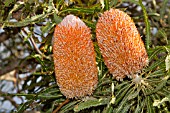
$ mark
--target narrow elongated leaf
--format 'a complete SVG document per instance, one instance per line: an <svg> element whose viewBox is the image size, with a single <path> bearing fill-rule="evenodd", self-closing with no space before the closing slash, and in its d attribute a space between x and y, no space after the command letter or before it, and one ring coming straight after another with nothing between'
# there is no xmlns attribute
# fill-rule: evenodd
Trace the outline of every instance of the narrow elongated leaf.
<svg viewBox="0 0 170 113"><path fill-rule="evenodd" d="M52 90L58 90L54 88L58 86L55 84L51 86L47 88L40 92L43 93L47 93Z"/></svg>
<svg viewBox="0 0 170 113"><path fill-rule="evenodd" d="M113 113L113 108L112 104L108 103L107 107L101 112L103 113Z"/></svg>
<svg viewBox="0 0 170 113"><path fill-rule="evenodd" d="M64 113L68 111L73 109L76 103L80 102L78 101L72 101L74 102L69 102L69 103L62 107L60 113Z"/></svg>
<svg viewBox="0 0 170 113"><path fill-rule="evenodd" d="M29 99L36 97L36 95L34 94L27 94L19 93L15 94L5 93L0 95L3 96L24 96Z"/></svg>
<svg viewBox="0 0 170 113"><path fill-rule="evenodd" d="M74 107L74 111L77 112L84 109L88 108L93 107L104 105L106 105L109 101L111 99L107 98L102 98L100 99L88 100L84 102L79 103L79 104Z"/></svg>
<svg viewBox="0 0 170 113"><path fill-rule="evenodd" d="M34 24L38 21L45 18L46 17L52 14L53 13L50 13L46 14L41 14L34 16L30 18L27 18L21 21L17 22L4 22L4 26L11 27L22 27L30 24Z"/></svg>
<svg viewBox="0 0 170 113"><path fill-rule="evenodd" d="M128 103L128 98L134 93L134 89L132 88L130 89L129 89L125 96L124 96L122 101L121 102L118 106L118 107L115 112L116 113L120 113L121 112L123 107L124 107L124 105Z"/></svg>
<svg viewBox="0 0 170 113"><path fill-rule="evenodd" d="M138 89L138 90L133 93L133 94L129 96L128 100L130 100L135 98L139 95L140 91L140 89Z"/></svg>
<svg viewBox="0 0 170 113"><path fill-rule="evenodd" d="M146 48L149 49L150 47L151 42L150 33L150 24L149 24L147 12L145 7L142 3L142 0L139 0L139 3L142 8L144 14L144 18L146 29L146 41L145 45L146 43Z"/></svg>
<svg viewBox="0 0 170 113"><path fill-rule="evenodd" d="M152 101L150 97L148 96L146 97L147 103L146 101L147 109L147 113L155 113L154 109L152 105Z"/></svg>
<svg viewBox="0 0 170 113"><path fill-rule="evenodd" d="M119 89L118 90L123 88L121 87L126 87L124 86L129 85L127 84L131 82L129 81L124 81L124 82L115 86L115 89Z"/></svg>
<svg viewBox="0 0 170 113"><path fill-rule="evenodd" d="M166 11L166 7L167 5L169 0L163 0L163 2L162 6L160 10L161 19L163 19L164 15Z"/></svg>
<svg viewBox="0 0 170 113"><path fill-rule="evenodd" d="M130 2L135 4L140 5L138 1L134 0L121 0L123 3L123 1L126 2Z"/></svg>
<svg viewBox="0 0 170 113"><path fill-rule="evenodd" d="M61 15L61 13L68 12L80 12L84 13L93 14L94 13L96 9L91 9L87 8L89 9L85 8L67 8L67 9L60 11L58 15Z"/></svg>
<svg viewBox="0 0 170 113"><path fill-rule="evenodd" d="M138 103L134 113L139 113L140 109L139 110L139 105Z"/></svg>
<svg viewBox="0 0 170 113"><path fill-rule="evenodd" d="M105 4L105 10L109 10L109 0L104 0Z"/></svg>
<svg viewBox="0 0 170 113"><path fill-rule="evenodd" d="M164 29L160 29L158 32L158 34L160 34L166 42L168 45L168 37L165 30Z"/></svg>
<svg viewBox="0 0 170 113"><path fill-rule="evenodd" d="M47 22L47 24L43 27L42 28L42 34L47 33L56 25L49 22Z"/></svg>
<svg viewBox="0 0 170 113"><path fill-rule="evenodd" d="M159 83L155 89L150 92L147 93L147 95L149 95L158 91L163 88L166 84L166 83L169 78L169 76L165 76L161 82L162 83Z"/></svg>
<svg viewBox="0 0 170 113"><path fill-rule="evenodd" d="M159 69L155 71L154 72L149 74L150 75L146 77L148 78L155 77L159 77L164 75L164 69Z"/></svg>
<svg viewBox="0 0 170 113"><path fill-rule="evenodd" d="M43 99L56 99L64 96L60 94L58 95L38 95L38 98Z"/></svg>
<svg viewBox="0 0 170 113"><path fill-rule="evenodd" d="M141 112L144 107L146 103L146 101L142 100L140 96L138 96L138 102L137 106L135 110L135 113L141 113Z"/></svg>
<svg viewBox="0 0 170 113"><path fill-rule="evenodd" d="M125 105L121 111L120 113L127 113L130 108L132 105L127 103L126 105L125 103Z"/></svg>
<svg viewBox="0 0 170 113"><path fill-rule="evenodd" d="M29 106L33 101L34 100L30 100L21 105L20 106L17 111L17 113L23 113Z"/></svg>
<svg viewBox="0 0 170 113"><path fill-rule="evenodd" d="M158 56L158 52L159 54L163 49L163 47L159 47L155 48L154 51L153 49L149 49L153 51L152 53L149 57L149 61L151 61L157 54ZM148 49L148 51L149 51L149 50Z"/></svg>
<svg viewBox="0 0 170 113"><path fill-rule="evenodd" d="M132 85L127 85L119 91L116 95L116 99L115 104L116 106L122 99L130 88L131 86Z"/></svg>
<svg viewBox="0 0 170 113"><path fill-rule="evenodd" d="M112 0L109 5L109 7L111 7L115 6L118 2L120 0Z"/></svg>
<svg viewBox="0 0 170 113"><path fill-rule="evenodd" d="M147 70L144 71L148 72L146 71L151 71L152 70L158 66L161 66L159 65L165 61L165 58L163 57L153 63L152 65L145 69Z"/></svg>

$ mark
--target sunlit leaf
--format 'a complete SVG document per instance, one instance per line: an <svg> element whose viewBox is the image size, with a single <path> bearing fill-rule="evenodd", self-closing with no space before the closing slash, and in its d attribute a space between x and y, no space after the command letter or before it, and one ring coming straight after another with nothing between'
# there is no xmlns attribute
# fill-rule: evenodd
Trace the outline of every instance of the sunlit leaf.
<svg viewBox="0 0 170 113"><path fill-rule="evenodd" d="M166 59L165 60L166 70L167 72L170 68L170 55L167 55Z"/></svg>

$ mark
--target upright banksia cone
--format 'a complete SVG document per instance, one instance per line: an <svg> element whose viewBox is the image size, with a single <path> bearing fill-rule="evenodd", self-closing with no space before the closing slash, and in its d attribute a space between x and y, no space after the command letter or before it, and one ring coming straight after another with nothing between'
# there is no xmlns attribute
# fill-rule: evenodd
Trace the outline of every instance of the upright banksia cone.
<svg viewBox="0 0 170 113"><path fill-rule="evenodd" d="M111 9L108 11L104 12L104 13L99 19L96 28L96 35L99 47L103 57L106 65L111 73L117 80L121 80L125 77L127 76L131 77L135 77L135 73L140 71L143 67L147 65L148 61L148 57L143 43L139 33L138 32L134 22L133 21L130 16L129 16L124 12L117 9Z"/></svg>
<svg viewBox="0 0 170 113"><path fill-rule="evenodd" d="M74 98L82 97L87 95L91 95L93 91L97 85L98 82L97 71L95 56L94 48L91 39L90 29L82 22L79 18L72 15L69 15L64 18L62 22L56 26L54 34L53 53L54 63L55 67L55 71L57 82L62 93L68 98Z"/></svg>

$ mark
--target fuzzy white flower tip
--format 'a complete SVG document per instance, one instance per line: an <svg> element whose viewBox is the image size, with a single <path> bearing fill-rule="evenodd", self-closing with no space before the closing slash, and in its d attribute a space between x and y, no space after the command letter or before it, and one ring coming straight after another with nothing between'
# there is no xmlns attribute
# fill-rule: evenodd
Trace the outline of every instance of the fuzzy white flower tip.
<svg viewBox="0 0 170 113"><path fill-rule="evenodd" d="M60 26L71 27L75 27L76 25L81 26L86 26L84 22L80 20L81 19L71 14L69 15L67 15L60 24Z"/></svg>

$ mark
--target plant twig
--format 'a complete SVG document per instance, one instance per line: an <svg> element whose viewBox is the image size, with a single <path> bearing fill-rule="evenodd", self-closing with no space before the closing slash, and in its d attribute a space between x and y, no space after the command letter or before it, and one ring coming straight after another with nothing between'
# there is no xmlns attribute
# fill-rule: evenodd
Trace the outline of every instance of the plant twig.
<svg viewBox="0 0 170 113"><path fill-rule="evenodd" d="M56 113L66 104L70 101L68 98L58 106L52 113Z"/></svg>
<svg viewBox="0 0 170 113"><path fill-rule="evenodd" d="M43 54L36 45L34 40L31 36L30 38L31 42L33 45L35 49L39 54L43 56Z"/></svg>
<svg viewBox="0 0 170 113"><path fill-rule="evenodd" d="M34 47L37 52L38 53L43 57L47 59L51 60L51 56L47 56L42 53L36 45L34 40L31 36L30 38L31 42L32 43Z"/></svg>

